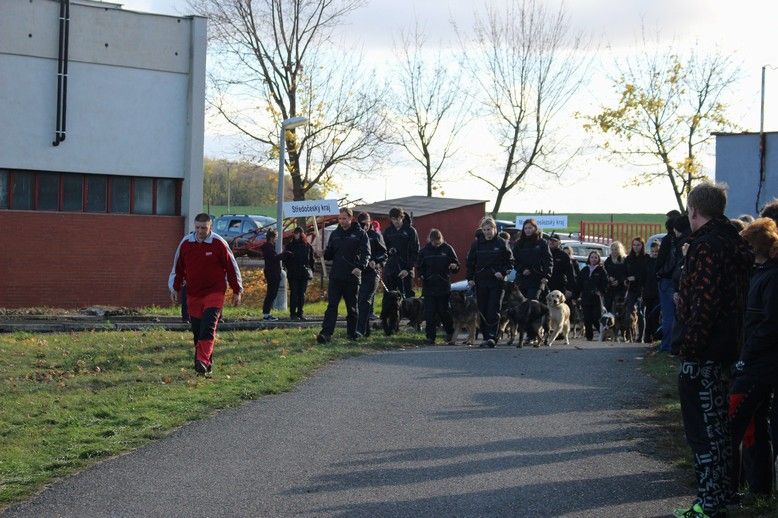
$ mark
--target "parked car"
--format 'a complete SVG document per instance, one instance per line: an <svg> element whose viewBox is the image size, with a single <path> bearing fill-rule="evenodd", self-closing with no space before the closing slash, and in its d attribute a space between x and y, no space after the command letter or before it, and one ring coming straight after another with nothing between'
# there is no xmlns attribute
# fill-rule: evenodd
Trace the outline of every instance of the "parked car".
<svg viewBox="0 0 778 518"><path fill-rule="evenodd" d="M275 227L276 219L261 215L247 215L227 214L216 218L213 227L214 232L224 238L229 244L233 252L237 256L247 255L257 257L261 255L259 249L265 241L267 230Z"/></svg>
<svg viewBox="0 0 778 518"><path fill-rule="evenodd" d="M574 239L562 239L560 242L560 247L563 248L568 246L571 247L573 252L572 257L581 264L585 265L589 254L593 251L598 251L604 260L610 253L610 246L606 244L579 241Z"/></svg>

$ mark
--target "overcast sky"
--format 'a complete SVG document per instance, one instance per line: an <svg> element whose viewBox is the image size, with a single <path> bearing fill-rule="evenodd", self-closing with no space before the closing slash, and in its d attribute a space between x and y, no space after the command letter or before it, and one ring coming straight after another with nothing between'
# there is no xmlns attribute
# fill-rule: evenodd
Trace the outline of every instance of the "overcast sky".
<svg viewBox="0 0 778 518"><path fill-rule="evenodd" d="M642 52L637 43L642 27L681 48L697 42L706 48L718 48L742 64L741 79L728 102L731 116L743 130L758 131L761 65L778 65L778 46L774 41L778 3L771 0L621 0L569 0L565 6L574 29L592 34L602 49L612 48L621 53ZM643 188L623 187L634 171L607 161L602 153L592 152L576 160L559 181L538 175L528 178L528 185L505 198L503 209L525 212L543 209L559 212L664 212L674 205L672 192L666 182ZM412 27L417 19L426 32L430 43L451 44L454 39L451 20L464 29L472 24L473 12L486 4L470 0L367 0L366 5L351 16L343 32L345 37L360 44L375 68L386 67L391 59L392 41L400 31ZM421 181L396 181L409 164L395 164L367 179L351 181L334 195L348 194L369 201L425 193ZM571 110L590 112L611 99L612 91L607 82L609 57L603 49L603 60L591 69L591 81L572 102ZM187 0L116 0L127 9L181 15L190 14ZM210 122L206 128L206 155L229 157L237 139L224 134L221 124ZM494 195L479 181L465 177L444 185L446 195L454 197L492 199ZM778 70L767 70L765 124L767 130L778 130ZM486 159L476 154L469 156L459 155L454 159L461 161ZM476 127L469 137L477 142L486 140ZM485 144L480 152L489 154L489 146ZM490 0L498 5L510 0ZM472 153L470 147L459 153ZM713 160L708 164L712 174Z"/></svg>

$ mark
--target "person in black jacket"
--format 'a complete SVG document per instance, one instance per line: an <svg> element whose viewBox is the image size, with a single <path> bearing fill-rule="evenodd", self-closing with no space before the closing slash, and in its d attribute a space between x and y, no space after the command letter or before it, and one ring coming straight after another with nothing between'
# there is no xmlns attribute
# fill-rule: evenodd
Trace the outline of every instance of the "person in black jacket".
<svg viewBox="0 0 778 518"><path fill-rule="evenodd" d="M676 210L668 211L665 226L667 231L666 235L662 238L655 267L658 284L659 299L661 315L662 340L659 348L659 352L671 352L671 338L675 315L675 307L674 296L677 290L673 278L674 271L681 260L678 253L680 249L674 229L674 224L682 214Z"/></svg>
<svg viewBox="0 0 778 518"><path fill-rule="evenodd" d="M656 276L656 268L657 256L660 246L658 241L653 241L649 254L646 260L643 289L642 293L645 317L644 343L653 343L654 337L659 325L660 310L659 307L659 301L658 280Z"/></svg>
<svg viewBox="0 0 778 518"><path fill-rule="evenodd" d="M306 320L303 313L306 292L308 283L312 274L315 262L313 248L308 242L302 228L298 226L294 230L292 239L285 247L284 265L286 269L290 294L289 303L291 320Z"/></svg>
<svg viewBox="0 0 778 518"><path fill-rule="evenodd" d="M433 228L429 234L429 241L425 247L420 250L417 263L417 270L422 281L422 292L424 299L424 307L426 327L426 337L429 344L435 344L436 333L438 321L442 323L445 333L445 339L448 344L453 344L455 330L454 330L450 304L450 274L459 271L459 261L453 248L445 242L442 233L437 229Z"/></svg>
<svg viewBox="0 0 778 518"><path fill-rule="evenodd" d="M324 259L333 261L329 273L328 302L321 331L317 336L317 343L329 343L335 328L340 300L344 299L347 312L347 334L350 340L357 340L360 336L356 330L358 318L357 296L362 272L367 266L370 258L370 247L367 234L353 219L353 212L348 208L341 208L338 217L338 226L330 235L324 254Z"/></svg>
<svg viewBox="0 0 778 518"><path fill-rule="evenodd" d="M357 331L364 336L370 336L369 320L374 308L374 298L378 287L380 276L380 271L387 258L387 250L382 235L372 228L371 214L363 212L357 216L357 221L361 227L367 234L370 247L370 256L367 266L362 270L361 281L358 294L358 318Z"/></svg>
<svg viewBox="0 0 778 518"><path fill-rule="evenodd" d="M478 308L480 317L480 326L484 339L480 347L495 347L503 292L504 279L511 268L513 258L510 249L505 241L497 236L496 223L492 217L484 217L481 222L480 228L483 235L474 241L467 256L467 272L468 286L475 287Z"/></svg>
<svg viewBox="0 0 778 518"><path fill-rule="evenodd" d="M553 260L548 244L541 236L536 221L530 218L524 221L521 234L513 249L513 253L517 282L523 295L528 298L540 300L542 291L552 274Z"/></svg>
<svg viewBox="0 0 778 518"><path fill-rule="evenodd" d="M632 239L631 249L625 260L626 272L626 281L625 310L627 314L631 313L634 307L637 306L639 313L639 329L643 329L645 322L642 300L643 288L645 283L646 265L648 257L645 252L645 242L642 237L638 236Z"/></svg>
<svg viewBox="0 0 778 518"><path fill-rule="evenodd" d="M269 229L266 234L266 240L260 248L263 256L264 264L263 272L265 277L267 290L263 305L263 320L270 321L275 321L279 319L270 313L280 285L281 269L281 261L285 255L276 253L275 244L277 235L275 230Z"/></svg>
<svg viewBox="0 0 778 518"><path fill-rule="evenodd" d="M400 290L404 297L413 297L413 279L414 275L413 268L417 260L419 248L419 241L416 229L412 226L410 215L406 214L401 208L395 207L389 210L391 224L383 232L384 241L388 251L388 258L385 264L384 273L384 280L387 290Z"/></svg>
<svg viewBox="0 0 778 518"><path fill-rule="evenodd" d="M773 220L761 217L741 232L755 254L755 268L750 282L744 322L745 342L733 371L734 379L730 389L729 402L730 430L734 456L732 480L734 489L739 488L740 474L739 450L742 442L743 454L753 461L745 474L751 493L769 496L772 490L773 470L768 422L771 396L778 387L778 228ZM744 439L748 428L752 430L748 438ZM777 446L773 437L773 450Z"/></svg>
<svg viewBox="0 0 778 518"><path fill-rule="evenodd" d="M563 293L567 301L572 301L574 291L577 280L577 267L573 267L574 260L565 252L560 248L560 239L558 235L552 234L549 238L548 242L553 264L551 277L548 283L548 291L558 290Z"/></svg>
<svg viewBox="0 0 778 518"><path fill-rule="evenodd" d="M604 260L604 267L608 275L608 287L605 293L605 308L609 311L615 314L614 302L617 297L623 298L626 293L626 282L627 272L625 260L626 260L626 253L623 244L619 241L613 241L610 246L610 255Z"/></svg>
<svg viewBox="0 0 778 518"><path fill-rule="evenodd" d="M595 250L589 253L587 260L587 265L580 270L578 276L578 292L580 296L584 319L585 333L587 341L592 341L594 329L599 328L599 320L602 313L604 294L607 288L608 282L608 275L602 264L602 260L599 252Z"/></svg>

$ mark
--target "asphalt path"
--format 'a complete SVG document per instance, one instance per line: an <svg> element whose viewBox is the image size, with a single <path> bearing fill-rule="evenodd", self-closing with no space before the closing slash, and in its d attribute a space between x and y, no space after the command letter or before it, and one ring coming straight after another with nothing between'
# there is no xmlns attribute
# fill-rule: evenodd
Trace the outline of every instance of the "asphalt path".
<svg viewBox="0 0 778 518"><path fill-rule="evenodd" d="M441 346L378 353L345 360L327 367L289 393L263 398L183 427L166 438L131 453L105 461L77 475L56 482L29 501L7 510L7 516L363 516L528 516L644 517L663 516L692 500L689 477L650 455L657 431L645 413L654 390L653 382L638 370L644 349L641 345L576 342L569 346L518 349L502 346L492 349Z"/></svg>

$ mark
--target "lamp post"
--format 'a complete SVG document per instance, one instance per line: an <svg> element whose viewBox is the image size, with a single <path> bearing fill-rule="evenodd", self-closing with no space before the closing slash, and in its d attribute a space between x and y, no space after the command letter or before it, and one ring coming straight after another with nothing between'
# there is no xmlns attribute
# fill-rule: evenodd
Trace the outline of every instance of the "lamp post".
<svg viewBox="0 0 778 518"><path fill-rule="evenodd" d="M307 123L308 119L305 117L299 116L289 118L282 121L279 136L279 161L278 182L277 205L277 229L276 252L280 254L282 250L283 230L283 213L284 187L285 151L285 130L292 129Z"/></svg>
<svg viewBox="0 0 778 518"><path fill-rule="evenodd" d="M285 150L285 131L303 125L309 121L306 117L299 116L289 118L282 121L279 136L279 159L278 182L277 205L277 224L276 252L280 254L283 248L283 212L284 190ZM286 301L286 274L282 268L278 291L274 303L274 308L278 310L286 310L287 306Z"/></svg>

